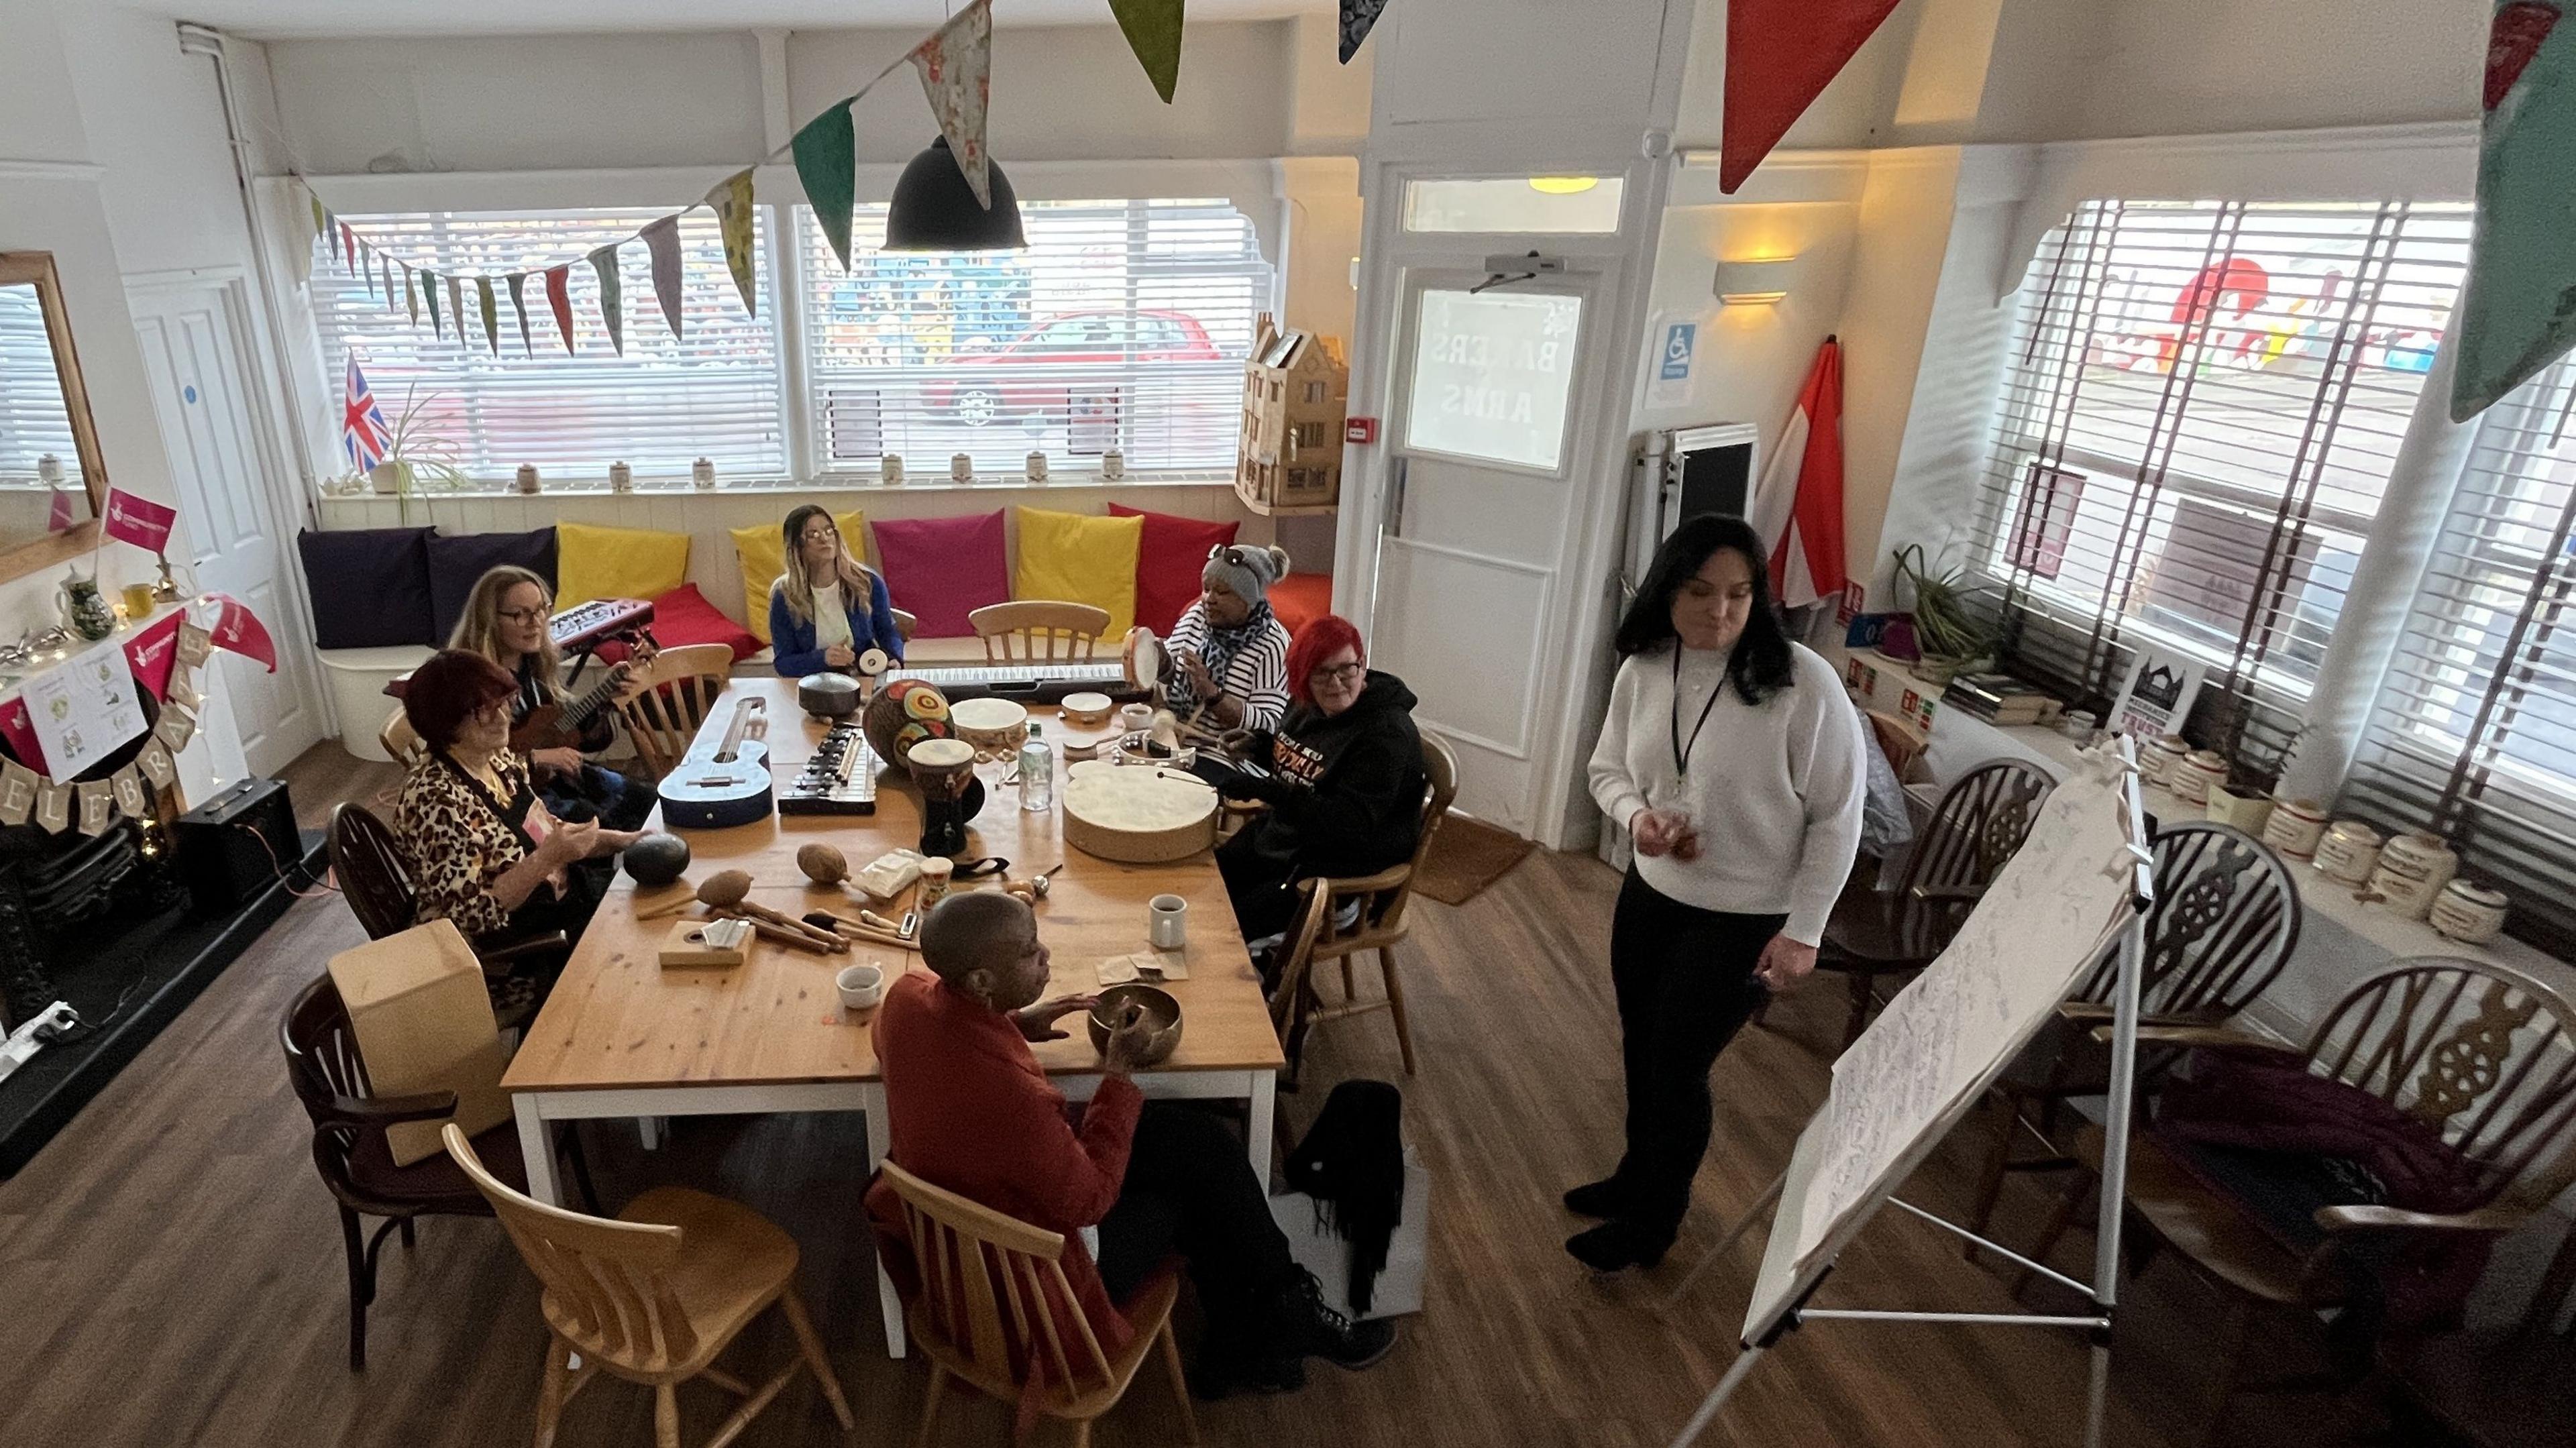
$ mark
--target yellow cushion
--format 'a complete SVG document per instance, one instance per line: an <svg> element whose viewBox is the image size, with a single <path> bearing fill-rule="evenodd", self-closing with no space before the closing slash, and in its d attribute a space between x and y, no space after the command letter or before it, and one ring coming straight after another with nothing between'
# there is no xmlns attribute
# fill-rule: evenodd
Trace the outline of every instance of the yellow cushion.
<svg viewBox="0 0 2576 1448"><path fill-rule="evenodd" d="M558 610L599 599L630 598L651 600L685 584L691 541L689 534L564 523L557 525Z"/></svg>
<svg viewBox="0 0 2576 1448"><path fill-rule="evenodd" d="M784 570L784 539L779 522L729 529L735 547L744 591L744 623L764 644L771 643L769 631L769 602L773 586ZM845 548L865 548L864 510L855 510L833 515Z"/></svg>
<svg viewBox="0 0 2576 1448"><path fill-rule="evenodd" d="M1132 625L1135 607L1135 577L1144 519L1140 517L1096 517L1019 506L1017 513L1017 558L1013 588L1014 600L1059 600L1089 604L1106 610L1111 617L1103 638L1122 638Z"/></svg>

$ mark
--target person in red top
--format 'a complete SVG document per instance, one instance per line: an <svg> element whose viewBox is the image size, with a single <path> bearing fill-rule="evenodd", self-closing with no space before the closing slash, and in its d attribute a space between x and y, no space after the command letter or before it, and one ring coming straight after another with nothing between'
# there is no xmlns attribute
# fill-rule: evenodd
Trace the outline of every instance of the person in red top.
<svg viewBox="0 0 2576 1448"><path fill-rule="evenodd" d="M1199 1396L1214 1397L1245 1387L1277 1391L1303 1386L1305 1356L1318 1354L1348 1369L1370 1366L1392 1349L1395 1328L1385 1321L1352 1323L1324 1305L1314 1276L1295 1264L1239 1139L1209 1112L1173 1103L1147 1103L1130 1077L1148 1029L1135 1023L1113 1032L1104 1055L1104 1081L1077 1121L1027 1044L1064 1036L1056 1022L1095 1004L1084 995L1039 1002L1050 978L1049 956L1029 907L997 890L954 894L934 908L923 928L920 953L931 974L912 973L895 982L878 1014L873 1033L888 1097L889 1158L934 1184L1067 1238L1064 1269L1104 1348L1113 1352L1131 1333L1114 1305L1176 1253L1184 1259L1209 1329L1191 1381ZM867 1202L882 1248L901 1241L902 1213L881 1181ZM1099 1262L1082 1247L1080 1228L1099 1227ZM890 1251L888 1265L901 1282L909 1265Z"/></svg>

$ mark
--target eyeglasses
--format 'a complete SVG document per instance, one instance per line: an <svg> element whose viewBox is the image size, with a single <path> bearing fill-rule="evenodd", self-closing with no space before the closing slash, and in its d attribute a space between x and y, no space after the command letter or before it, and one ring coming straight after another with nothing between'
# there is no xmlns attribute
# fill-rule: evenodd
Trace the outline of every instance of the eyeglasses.
<svg viewBox="0 0 2576 1448"><path fill-rule="evenodd" d="M1309 681L1316 686L1356 682L1364 678L1367 671L1365 663L1357 661L1341 665L1318 667L1310 672Z"/></svg>
<svg viewBox="0 0 2576 1448"><path fill-rule="evenodd" d="M836 528L827 527L821 530L808 529L801 533L801 541L808 543L823 541L836 541L839 535Z"/></svg>
<svg viewBox="0 0 2576 1448"><path fill-rule="evenodd" d="M504 622L523 624L538 622L550 617L544 608L517 610L502 610L497 613L497 617Z"/></svg>

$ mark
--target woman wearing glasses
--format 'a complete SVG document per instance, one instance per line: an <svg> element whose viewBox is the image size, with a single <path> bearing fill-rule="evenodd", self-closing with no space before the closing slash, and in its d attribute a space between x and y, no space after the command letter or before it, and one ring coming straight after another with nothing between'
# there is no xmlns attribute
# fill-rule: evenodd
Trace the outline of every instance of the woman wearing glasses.
<svg viewBox="0 0 2576 1448"><path fill-rule="evenodd" d="M1287 555L1282 549L1228 545L1212 549L1202 572L1202 594L1177 619L1166 647L1177 666L1164 687L1165 703L1184 716L1202 708L1219 729L1276 730L1291 700L1286 660L1291 640L1267 602L1267 589L1290 571Z"/></svg>
<svg viewBox="0 0 2576 1448"><path fill-rule="evenodd" d="M781 526L787 566L770 591L770 622L774 667L781 677L800 678L828 671L854 672L858 657L871 647L882 650L890 661L901 662L904 644L884 580L850 554L829 511L809 503L791 510Z"/></svg>
<svg viewBox="0 0 2576 1448"><path fill-rule="evenodd" d="M1255 733L1243 753L1268 775L1236 774L1220 786L1228 798L1259 800L1269 805L1216 853L1243 936L1254 943L1284 933L1298 905L1297 883L1309 878L1369 875L1411 858L1418 836L1425 778L1420 738L1411 715L1417 698L1399 678L1367 669L1363 644L1355 625L1328 614L1301 628L1287 651L1285 666L1292 701L1275 734Z"/></svg>
<svg viewBox="0 0 2576 1448"><path fill-rule="evenodd" d="M573 703L562 683L562 657L551 636L552 591L540 574L517 566L500 566L487 571L473 587L448 646L490 659L514 681L510 720L514 732L540 707ZM566 819L595 820L613 830L635 830L650 814L658 799L652 784L603 767L587 757L608 749L614 738L612 712L604 703L586 719L562 734L571 743L530 742L524 753L539 795L556 815ZM605 678L615 694L656 651L648 634L636 640L632 659L611 666Z"/></svg>

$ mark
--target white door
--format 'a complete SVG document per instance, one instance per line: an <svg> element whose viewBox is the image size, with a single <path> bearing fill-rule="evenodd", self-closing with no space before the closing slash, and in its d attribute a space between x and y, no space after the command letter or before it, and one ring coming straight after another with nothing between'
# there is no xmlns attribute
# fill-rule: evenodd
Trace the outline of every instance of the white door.
<svg viewBox="0 0 2576 1448"><path fill-rule="evenodd" d="M242 758L253 775L273 775L320 739L323 728L309 677L311 654L300 600L286 587L290 533L281 523L271 487L278 466L258 417L249 373L250 340L239 281L186 281L134 285L130 300L192 554L197 591L226 593L245 602L269 630L279 655L276 674L255 661L220 650L213 657L214 683L227 701L239 735Z"/></svg>
<svg viewBox="0 0 2576 1448"><path fill-rule="evenodd" d="M1476 291L1484 273L1414 272L1405 281L1388 425L1390 471L1379 541L1372 625L1372 663L1402 676L1422 700L1416 719L1454 744L1461 758L1461 809L1519 833L1530 833L1554 762L1547 758L1551 699L1566 686L1567 576L1581 515L1572 475L1592 431L1583 421L1593 407L1602 278L1569 275Z"/></svg>

